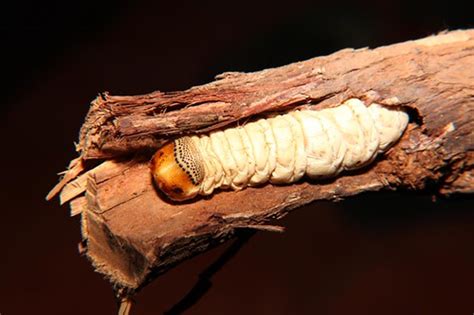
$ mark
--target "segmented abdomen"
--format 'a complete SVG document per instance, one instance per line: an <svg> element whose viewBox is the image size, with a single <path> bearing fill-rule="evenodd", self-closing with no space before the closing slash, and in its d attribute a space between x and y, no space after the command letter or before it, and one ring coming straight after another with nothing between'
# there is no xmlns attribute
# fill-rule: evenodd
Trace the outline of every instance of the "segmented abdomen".
<svg viewBox="0 0 474 315"><path fill-rule="evenodd" d="M408 116L405 112L373 104L367 107L358 99L351 99L340 106L317 111L309 110L300 110L266 119L261 119L243 126L210 133L208 136L195 136L191 137L202 158L205 174L198 193L206 195L211 194L215 188L232 188L237 190L249 186L253 186L269 182L277 184L296 182L305 175L311 178L321 178L335 176L342 171L359 168L371 162L379 152L383 152L399 138L407 126Z"/></svg>

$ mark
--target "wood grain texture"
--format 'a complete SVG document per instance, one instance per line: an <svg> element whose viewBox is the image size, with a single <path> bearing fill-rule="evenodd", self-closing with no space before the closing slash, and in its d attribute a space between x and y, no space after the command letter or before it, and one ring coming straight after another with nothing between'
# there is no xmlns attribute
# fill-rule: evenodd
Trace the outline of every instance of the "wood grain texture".
<svg viewBox="0 0 474 315"><path fill-rule="evenodd" d="M61 191L61 203L70 202L73 214L81 214L84 251L98 272L102 273L123 293L132 293L176 264L232 237L238 228L247 228L277 231L282 230L268 222L280 218L295 208L315 200L336 200L364 192L385 189L401 189L422 190L428 188L439 194L474 193L474 30L453 32L375 49L345 49L328 56L252 73L224 73L211 83L180 92L165 93L158 92L137 96L115 96L103 94L93 101L81 131L78 149L84 166L88 160L101 159L103 163L77 177L78 168L73 168L66 179L53 192ZM336 106L353 97L390 106L405 106L413 119L399 143L373 164L363 169L323 182L302 181L288 186L267 185L260 188L249 188L238 192L225 191L187 203L175 204L160 196L152 183L148 163L151 153L167 140L183 134L204 132L285 110L307 107L318 109Z"/></svg>

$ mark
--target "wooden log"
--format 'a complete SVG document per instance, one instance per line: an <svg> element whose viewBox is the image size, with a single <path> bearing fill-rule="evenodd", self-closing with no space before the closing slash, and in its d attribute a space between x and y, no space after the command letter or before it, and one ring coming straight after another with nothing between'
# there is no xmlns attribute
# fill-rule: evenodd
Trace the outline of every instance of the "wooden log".
<svg viewBox="0 0 474 315"><path fill-rule="evenodd" d="M182 261L229 239L241 228L282 231L282 228L268 223L287 214L290 210L316 200L339 200L362 192L390 189L430 190L437 194L470 193L474 192L474 29L445 33L414 41L372 49L346 49L327 56L252 73L224 73L211 83L180 92L166 93L158 92L137 96L114 96L104 93L94 100L84 123L77 148L81 155L75 160L59 185L53 189L48 198L61 191L61 203L70 202L73 215L80 214L82 218L83 250L98 272L103 273L123 294L131 294L156 277ZM161 196L152 183L148 163L152 151L169 139L184 134L205 132L269 114L304 107L319 109L335 106L352 97L389 106L403 106L411 115L411 121L400 142L374 163L363 169L321 182L305 181L292 185L248 188L238 192L224 191L186 203L175 204ZM89 161L98 159L103 162L79 176L86 169Z"/></svg>

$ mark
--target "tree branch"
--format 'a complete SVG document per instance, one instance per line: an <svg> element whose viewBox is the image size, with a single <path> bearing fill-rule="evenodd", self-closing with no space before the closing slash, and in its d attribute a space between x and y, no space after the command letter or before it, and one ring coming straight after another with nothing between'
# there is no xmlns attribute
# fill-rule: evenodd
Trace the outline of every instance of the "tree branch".
<svg viewBox="0 0 474 315"><path fill-rule="evenodd" d="M474 143L473 139L474 81L474 30L453 32L375 49L343 50L328 56L252 73L224 73L211 83L180 92L166 93L158 92L137 96L114 96L104 93L94 100L81 131L78 149L82 156L72 162L70 169L48 198L61 190L61 203L70 202L73 215L82 214L83 250L98 272L102 273L123 293L132 293L160 274L182 261L206 250L234 236L237 229L244 228L281 231L281 227L268 225L269 220L281 218L290 210L315 200L336 200L367 191L402 188L421 190L428 187L441 194L474 192ZM400 142L372 165L330 181L316 182L307 181L285 186L266 185L260 188L248 188L238 192L225 191L188 203L175 204L160 196L152 183L148 166L149 155L165 141L182 134L205 132L271 113L304 107L319 109L335 106L352 97L391 106L403 106L410 112L411 122ZM95 159L106 160L97 166L78 176Z"/></svg>

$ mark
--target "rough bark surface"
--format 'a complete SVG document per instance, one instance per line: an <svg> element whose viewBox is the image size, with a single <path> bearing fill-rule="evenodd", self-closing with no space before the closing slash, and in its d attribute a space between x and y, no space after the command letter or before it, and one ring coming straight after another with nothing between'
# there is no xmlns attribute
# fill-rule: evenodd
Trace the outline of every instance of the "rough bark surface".
<svg viewBox="0 0 474 315"><path fill-rule="evenodd" d="M82 156L72 162L62 181L53 189L48 198L61 191L61 203L70 202L73 215L80 214L82 219L83 250L97 270L125 293L132 293L176 264L232 237L236 229L245 228L280 231L280 227L267 224L270 220L282 217L290 210L315 200L336 200L367 191L402 188L417 190L429 188L440 194L474 193L474 30L451 32L414 41L373 49L346 49L327 56L252 73L224 73L211 83L180 92L166 93L158 92L137 96L114 96L102 93L93 103L81 131L78 150ZM399 143L373 164L356 172L346 173L336 179L322 182L305 181L293 185L250 188L238 192L224 191L188 203L174 204L162 197L152 184L148 164L151 152L167 140L182 134L205 132L274 112L306 107L317 109L335 106L352 97L391 106L403 106L409 110L412 121ZM94 168L87 170L88 161L98 159L103 162Z"/></svg>

